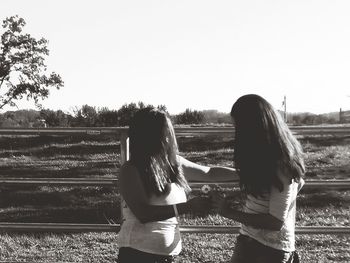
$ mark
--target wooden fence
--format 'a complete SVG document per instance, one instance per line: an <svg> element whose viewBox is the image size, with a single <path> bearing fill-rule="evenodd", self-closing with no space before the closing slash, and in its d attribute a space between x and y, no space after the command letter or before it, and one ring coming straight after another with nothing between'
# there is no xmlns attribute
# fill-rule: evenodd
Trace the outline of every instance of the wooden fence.
<svg viewBox="0 0 350 263"><path fill-rule="evenodd" d="M86 128L4 128L0 129L0 135L85 135L91 135L116 134L120 136L121 154L121 163L123 163L128 159L129 153L127 132L127 128L109 127ZM0 223L0 231L3 232L104 232L119 232L120 224L78 224L56 223ZM77 178L23 178L19 179L9 178L0 178L0 185L36 185L59 186L109 186L113 187L117 186L117 179L107 179L91 178L87 179ZM290 128L295 134L304 135L321 135L346 136L350 135L350 127L312 126L295 126ZM177 136L188 136L205 135L209 134L214 135L221 135L226 134L233 135L234 127L192 127L190 128L175 128ZM182 225L180 228L181 232L194 233L238 233L239 227L235 226L190 226ZM350 234L350 227L307 226L296 227L296 233L303 234ZM313 188L350 189L350 180L326 180L322 181L318 180L310 180L306 182L305 188ZM190 183L193 188L198 188L207 182ZM235 187L239 186L237 182L224 183L225 186Z"/></svg>

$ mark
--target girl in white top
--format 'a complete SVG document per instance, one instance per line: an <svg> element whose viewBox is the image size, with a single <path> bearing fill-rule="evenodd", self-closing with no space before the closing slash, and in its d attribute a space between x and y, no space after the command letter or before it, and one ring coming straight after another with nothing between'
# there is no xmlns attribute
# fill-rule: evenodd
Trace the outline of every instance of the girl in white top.
<svg viewBox="0 0 350 263"><path fill-rule="evenodd" d="M210 206L208 199L201 197L194 198L187 201L187 194L190 190L186 178L193 181L226 181L233 180L236 174L234 169L219 167L208 167L195 164L179 156L174 130L170 120L164 112L155 109L145 108L137 112L134 116L129 127L130 155L130 160L122 166L120 174L120 189L123 199L123 220L118 238L119 249L118 262L123 263L139 262L146 263L152 263L173 262L175 256L181 252L181 241L178 223L176 216L191 211L208 211Z"/></svg>
<svg viewBox="0 0 350 263"><path fill-rule="evenodd" d="M239 98L233 106L231 114L235 127L234 158L235 164L239 178L242 195L244 201L242 209L230 207L223 197L215 194L214 205L219 214L237 221L242 224L231 262L263 263L298 262L295 250L295 221L296 199L298 193L304 183L302 177L305 171L302 148L280 116L266 100L257 95L246 95Z"/></svg>

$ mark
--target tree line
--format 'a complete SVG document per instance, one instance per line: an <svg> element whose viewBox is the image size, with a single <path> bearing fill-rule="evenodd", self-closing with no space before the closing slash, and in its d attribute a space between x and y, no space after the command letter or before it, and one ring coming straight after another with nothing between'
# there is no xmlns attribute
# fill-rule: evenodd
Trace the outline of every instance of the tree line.
<svg viewBox="0 0 350 263"><path fill-rule="evenodd" d="M229 114L219 112L215 110L210 110L200 111L188 109L181 113L173 115L169 114L165 105L161 105L155 106L141 102L137 103L133 103L125 104L117 110L111 110L106 107L98 108L92 106L86 105L74 108L71 113L64 112L60 110L40 109L42 110L24 110L10 111L0 114L0 127L103 127L128 126L130 120L136 111L143 108L156 108L164 111L168 113L174 124L203 124L207 123L218 124L230 124L230 118Z"/></svg>
<svg viewBox="0 0 350 263"><path fill-rule="evenodd" d="M349 117L350 111L345 111L343 115L345 116L343 116L338 112L334 112L321 114L305 113L292 113L288 114L288 123L291 125L312 125L329 124L350 123L350 119Z"/></svg>
<svg viewBox="0 0 350 263"><path fill-rule="evenodd" d="M178 114L170 115L165 105L161 105L155 106L141 102L125 104L116 110L111 110L106 107L98 108L92 106L86 105L74 108L71 113L64 112L60 110L40 109L42 110L24 110L10 111L0 114L0 127L81 127L117 127L128 126L129 122L131 118L137 110L147 107L156 108L160 109L168 113L174 124L181 125L232 125L229 113L223 113L216 110L205 110L201 111L188 109ZM324 114L300 113L288 114L288 123L291 125L308 125L329 124L340 123L339 114L333 113ZM350 119L342 119L343 124L346 122L350 123Z"/></svg>

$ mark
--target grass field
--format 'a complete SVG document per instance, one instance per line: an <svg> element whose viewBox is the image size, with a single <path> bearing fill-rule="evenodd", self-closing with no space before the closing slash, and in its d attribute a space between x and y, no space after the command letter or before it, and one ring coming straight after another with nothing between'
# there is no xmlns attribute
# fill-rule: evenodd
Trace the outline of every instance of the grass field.
<svg viewBox="0 0 350 263"><path fill-rule="evenodd" d="M7 177L85 178L90 177L109 178L117 176L120 165L119 159L120 146L115 137L71 136L1 136L0 141L1 146L0 157L0 177ZM34 186L8 187L0 186L0 222L61 222L84 223L107 223L106 218L119 222L119 201L117 189L106 187L58 187ZM0 261L39 262L115 262L118 249L116 242L117 235L112 233L57 234L47 233L36 234L27 233L1 233L0 238ZM350 179L350 137L341 138L329 136L300 138L306 153L305 157L308 168L307 179ZM304 226L314 225L337 226L350 226L350 190L334 191L320 189L303 191L298 199L297 225ZM183 234L184 249L176 262L228 262L235 242L235 235L203 234ZM297 245L304 262L350 262L350 235L297 235ZM179 138L179 145L182 155L191 160L203 164L232 166L233 151L231 138L213 137L193 137ZM234 222L215 215L202 216L187 215L181 218L183 224L195 224L234 225Z"/></svg>

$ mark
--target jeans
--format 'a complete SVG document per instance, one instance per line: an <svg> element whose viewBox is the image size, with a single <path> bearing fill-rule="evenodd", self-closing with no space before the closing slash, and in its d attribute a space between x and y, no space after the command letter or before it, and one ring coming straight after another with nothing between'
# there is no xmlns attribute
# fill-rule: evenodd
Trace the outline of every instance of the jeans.
<svg viewBox="0 0 350 263"><path fill-rule="evenodd" d="M271 247L266 246L251 238L247 236L243 235L238 235L237 240L233 255L230 263L295 263L299 262L299 258L295 252L288 252L281 250L275 249Z"/></svg>
<svg viewBox="0 0 350 263"><path fill-rule="evenodd" d="M148 253L144 252L128 247L121 247L119 250L118 258L117 262L120 263L170 263L174 262L174 256L161 255Z"/></svg>

